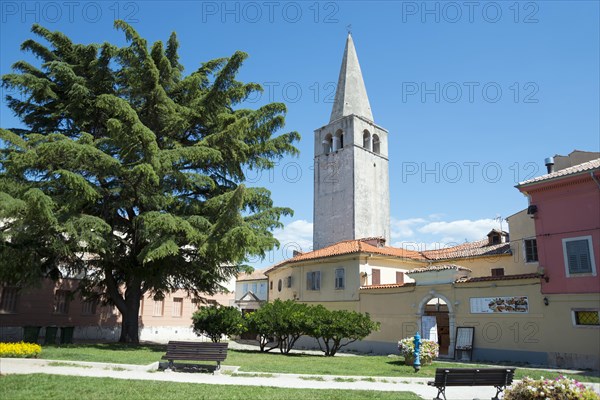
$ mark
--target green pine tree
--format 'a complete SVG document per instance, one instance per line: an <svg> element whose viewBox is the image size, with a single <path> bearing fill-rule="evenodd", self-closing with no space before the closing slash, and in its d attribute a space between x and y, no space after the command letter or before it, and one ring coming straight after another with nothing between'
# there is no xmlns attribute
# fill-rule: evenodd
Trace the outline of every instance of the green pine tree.
<svg viewBox="0 0 600 400"><path fill-rule="evenodd" d="M141 297L147 294L161 296L182 287L192 294L217 292L222 281L237 274L249 256L261 256L278 244L271 231L281 225L279 217L292 214L292 210L274 206L268 189L244 186L245 169L271 169L284 155L298 155L293 143L300 139L297 132L275 135L284 125L285 105L273 102L255 110L243 108L244 100L262 88L258 84L238 82L235 77L247 55L238 51L230 57L208 61L186 77L178 58L178 40L173 32L165 46L158 40L151 47L130 25L118 20L114 25L127 37L127 47L109 44L74 44L67 36L34 24L32 31L49 43L49 47L31 39L22 43L22 50L32 52L40 61L39 67L20 60L13 65L14 73L2 76L2 85L21 96L6 96L7 104L28 129L0 129L0 282L26 286L48 277L57 279L66 274L81 276L81 294L115 305L122 314L121 342L138 342L138 314Z"/></svg>

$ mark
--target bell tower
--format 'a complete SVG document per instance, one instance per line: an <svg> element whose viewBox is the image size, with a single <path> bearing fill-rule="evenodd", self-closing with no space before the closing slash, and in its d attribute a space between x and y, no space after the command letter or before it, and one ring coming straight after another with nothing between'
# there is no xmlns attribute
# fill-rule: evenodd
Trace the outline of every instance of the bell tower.
<svg viewBox="0 0 600 400"><path fill-rule="evenodd" d="M317 250L340 241L372 237L384 237L389 246L390 232L389 173L388 168L388 131L375 124L352 37L348 34L331 115L329 123L314 131L314 214L313 249Z"/></svg>

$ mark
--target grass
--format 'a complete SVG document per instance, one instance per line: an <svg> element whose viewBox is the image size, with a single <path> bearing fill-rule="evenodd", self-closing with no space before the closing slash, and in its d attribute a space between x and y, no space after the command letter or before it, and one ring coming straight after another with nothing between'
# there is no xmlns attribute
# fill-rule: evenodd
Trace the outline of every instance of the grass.
<svg viewBox="0 0 600 400"><path fill-rule="evenodd" d="M129 400L144 399L156 399L165 400L172 399L193 398L197 400L245 400L250 399L273 400L286 400L292 398L319 400L345 400L349 399L372 400L395 400L399 399L416 400L421 398L412 392L390 392L368 391L312 389L297 389L248 386L210 385L203 384L126 380L106 378L78 377L69 377L54 375L32 374L30 375L10 375L0 376L0 398L15 400L26 400L40 398L64 399L83 398L87 400L102 400L114 398L125 398Z"/></svg>
<svg viewBox="0 0 600 400"><path fill-rule="evenodd" d="M240 366L240 372L267 373L284 373L318 375L401 377L433 377L437 368L464 368L485 367L490 365L467 363L443 362L435 362L429 366L422 366L420 373L415 373L412 367L404 365L403 357L374 356L332 357L326 357L318 355L294 354L284 355L277 353L263 353L255 351L229 350L227 359L223 364L228 365ZM103 362L146 365L159 360L166 350L166 345L150 345L128 346L116 343L107 344L79 344L60 347L48 346L44 347L40 356L45 359L60 360L92 361ZM518 367L514 378L521 379L526 376L537 379L542 376L551 380L562 374L558 372ZM600 382L600 375L597 371L580 374L569 374L568 376L583 382Z"/></svg>
<svg viewBox="0 0 600 400"><path fill-rule="evenodd" d="M259 378L271 378L275 377L275 375L266 373L244 373L242 374L233 372L233 373L228 374L235 377Z"/></svg>
<svg viewBox="0 0 600 400"><path fill-rule="evenodd" d="M337 377L333 379L336 382L355 382L358 380L354 378L347 378Z"/></svg>
<svg viewBox="0 0 600 400"><path fill-rule="evenodd" d="M74 363L70 363L66 362L54 361L56 362L50 362L47 364L48 366L61 367L68 367L87 368L92 368L91 366L87 365L83 365Z"/></svg>
<svg viewBox="0 0 600 400"><path fill-rule="evenodd" d="M303 380L317 381L321 381L324 382L325 380L323 377L319 376L300 376L299 378Z"/></svg>

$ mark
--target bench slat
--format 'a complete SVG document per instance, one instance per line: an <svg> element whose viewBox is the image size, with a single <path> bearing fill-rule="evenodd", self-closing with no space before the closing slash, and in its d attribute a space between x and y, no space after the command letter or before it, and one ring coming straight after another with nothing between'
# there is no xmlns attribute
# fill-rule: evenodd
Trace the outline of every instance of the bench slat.
<svg viewBox="0 0 600 400"><path fill-rule="evenodd" d="M169 360L170 366L172 366L174 360L214 361L217 361L217 370L220 366L220 362L225 360L227 356L228 343L195 342L170 341L167 345L167 353L160 358Z"/></svg>

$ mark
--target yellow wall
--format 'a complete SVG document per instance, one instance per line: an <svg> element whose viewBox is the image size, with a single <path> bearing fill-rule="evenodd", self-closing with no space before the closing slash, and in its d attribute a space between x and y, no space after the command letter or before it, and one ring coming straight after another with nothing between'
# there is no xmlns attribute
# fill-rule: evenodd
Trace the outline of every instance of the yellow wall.
<svg viewBox="0 0 600 400"><path fill-rule="evenodd" d="M525 209L507 218L509 223L510 235L510 244L513 255L513 264L516 269L521 270L526 270L530 272L536 272L539 264L538 262L525 263L525 251L523 239L531 239L536 237L534 219L527 215L527 210Z"/></svg>
<svg viewBox="0 0 600 400"><path fill-rule="evenodd" d="M545 307L538 279L515 281L498 281L474 283L437 285L387 289L361 290L360 312L368 312L374 320L381 322L381 331L372 334L366 340L395 343L404 337L412 336L419 328L421 315L428 300L439 296L448 302L450 319L451 348L453 348L456 326L475 326L474 349L483 360L492 358L518 361L518 357L534 362L539 362L562 367L600 368L600 327L574 327L571 310L576 307L597 309L600 301L600 294L580 295L556 295L548 297L549 305ZM527 296L529 301L529 313L495 313L489 314L471 313L470 297Z"/></svg>
<svg viewBox="0 0 600 400"><path fill-rule="evenodd" d="M504 274L509 275L535 273L537 270L537 264L527 264L521 259L517 258L518 255L510 255L499 255L464 259L448 260L432 262L432 265L450 264L455 264L472 270L469 276L472 277L476 277L491 276L491 270L495 268L504 268Z"/></svg>
<svg viewBox="0 0 600 400"><path fill-rule="evenodd" d="M356 257L338 257L336 258L329 258L326 262L312 261L308 261L304 263L297 263L292 267L285 266L268 273L269 283L269 301L276 299L286 300L289 299L295 299L302 302L330 302L359 301L359 263ZM321 279L320 286L320 290L307 290L306 274L312 271L320 271ZM345 268L345 289L341 290L335 288L335 270L339 268ZM292 288L287 288L285 282L288 276L292 276ZM281 292L278 289L278 283L281 278L283 283Z"/></svg>

